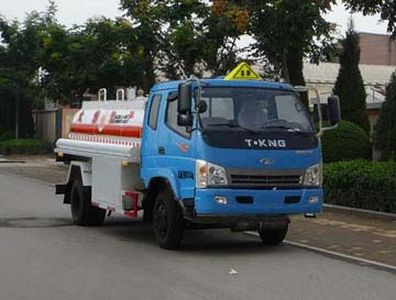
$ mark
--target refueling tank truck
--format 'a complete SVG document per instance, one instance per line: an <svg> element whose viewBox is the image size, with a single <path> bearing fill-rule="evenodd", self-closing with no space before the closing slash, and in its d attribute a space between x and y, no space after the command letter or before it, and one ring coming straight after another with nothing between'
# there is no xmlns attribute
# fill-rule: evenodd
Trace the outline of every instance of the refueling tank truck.
<svg viewBox="0 0 396 300"><path fill-rule="evenodd" d="M332 127L322 128L320 123L315 127L307 110L295 88L285 83L263 81L251 67L243 63L225 77L210 79L191 78L186 80L158 83L152 88L147 101L121 101L121 95L117 101L107 101L105 91L101 90L99 100L83 102L82 107L74 117L68 138L57 140L56 147L57 158L70 166L65 183L56 186L56 194L64 194L64 203L70 204L73 222L77 225L89 226L102 224L107 213L116 212L135 218L143 210L143 220L152 223L154 235L160 247L174 250L181 242L184 230L202 228L229 228L233 231L253 230L258 232L263 243L276 245L283 241L287 233L291 215L298 214L312 216L321 211L323 201L322 178L322 162L320 137L324 130L335 127L340 118L340 105L337 97L328 97L328 117Z"/></svg>

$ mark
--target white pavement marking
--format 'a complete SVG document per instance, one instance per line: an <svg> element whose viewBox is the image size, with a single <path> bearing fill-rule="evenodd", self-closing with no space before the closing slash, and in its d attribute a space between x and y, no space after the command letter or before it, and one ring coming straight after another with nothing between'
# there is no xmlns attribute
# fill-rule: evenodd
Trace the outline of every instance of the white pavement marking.
<svg viewBox="0 0 396 300"><path fill-rule="evenodd" d="M357 262L368 265L387 270L394 272L396 272L396 266L391 265L382 263L353 256L340 253L317 247L311 246L301 243L284 240L284 243L293 246L325 254L343 259ZM254 232L245 232L250 235L258 236L258 233Z"/></svg>
<svg viewBox="0 0 396 300"><path fill-rule="evenodd" d="M394 213L388 213L376 211L357 208L348 207L324 203L324 211L332 212L337 211L341 211L341 212L354 214L361 215L366 215L377 217L384 217L394 219L396 219L396 214Z"/></svg>
<svg viewBox="0 0 396 300"><path fill-rule="evenodd" d="M231 267L229 273L227 274L232 275L237 275L238 273L235 269Z"/></svg>

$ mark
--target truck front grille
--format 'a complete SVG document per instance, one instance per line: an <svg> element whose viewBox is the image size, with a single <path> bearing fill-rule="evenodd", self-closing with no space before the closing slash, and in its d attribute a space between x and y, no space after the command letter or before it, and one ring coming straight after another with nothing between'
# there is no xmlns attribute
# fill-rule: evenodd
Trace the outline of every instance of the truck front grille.
<svg viewBox="0 0 396 300"><path fill-rule="evenodd" d="M292 172L284 172L274 171L271 175L271 171L265 171L265 173L258 171L253 172L249 173L245 171L245 172L238 173L234 171L230 173L230 182L232 186L249 187L247 186L256 187L265 187L269 188L280 187L298 187L302 185L303 176L303 172L290 173Z"/></svg>

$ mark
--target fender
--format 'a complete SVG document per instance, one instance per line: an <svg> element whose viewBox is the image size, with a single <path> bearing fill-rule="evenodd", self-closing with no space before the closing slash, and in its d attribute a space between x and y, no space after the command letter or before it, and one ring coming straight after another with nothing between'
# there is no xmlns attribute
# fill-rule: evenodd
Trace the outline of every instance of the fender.
<svg viewBox="0 0 396 300"><path fill-rule="evenodd" d="M141 175L146 189L147 189L152 178L158 177L162 177L167 179L169 183L170 184L176 198L176 199L180 200L182 197L180 190L180 187L178 183L177 176L175 171L167 168L148 168L150 169L145 169L143 170Z"/></svg>
<svg viewBox="0 0 396 300"><path fill-rule="evenodd" d="M79 170L77 171L80 175L82 180L83 187L89 191L90 191L92 183L92 177L91 162L72 161L70 164L66 180L64 184L55 184L55 195L64 195L64 201L62 201L66 204L70 204L70 192L74 175L72 174L73 168Z"/></svg>
<svg viewBox="0 0 396 300"><path fill-rule="evenodd" d="M82 181L83 186L91 187L92 183L92 166L90 161L86 162L76 161L72 161L69 168L68 173L66 180L66 184L68 184L72 178L71 179L72 174L71 174L73 167L77 167L80 171L80 173Z"/></svg>

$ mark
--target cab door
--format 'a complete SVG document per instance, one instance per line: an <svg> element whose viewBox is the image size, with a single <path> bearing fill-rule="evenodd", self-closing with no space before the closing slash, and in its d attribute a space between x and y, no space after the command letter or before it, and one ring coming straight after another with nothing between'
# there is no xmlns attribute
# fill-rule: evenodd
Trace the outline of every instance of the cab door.
<svg viewBox="0 0 396 300"><path fill-rule="evenodd" d="M158 126L159 128L159 121L161 106L164 102L162 93L153 93L150 98L146 110L147 110L143 128L144 128L143 132L141 153L142 157L142 168L154 168L157 164L156 160L158 155L157 148L158 148L157 141L159 133Z"/></svg>
<svg viewBox="0 0 396 300"><path fill-rule="evenodd" d="M179 190L174 192L178 195L180 199L190 198L194 197L195 185L195 147L196 131L188 132L186 127L177 125L177 98L171 96L177 91L164 92L164 100L161 106L158 130L159 130L156 143L157 147L157 157L159 165L168 172L175 178L175 183L173 188Z"/></svg>

